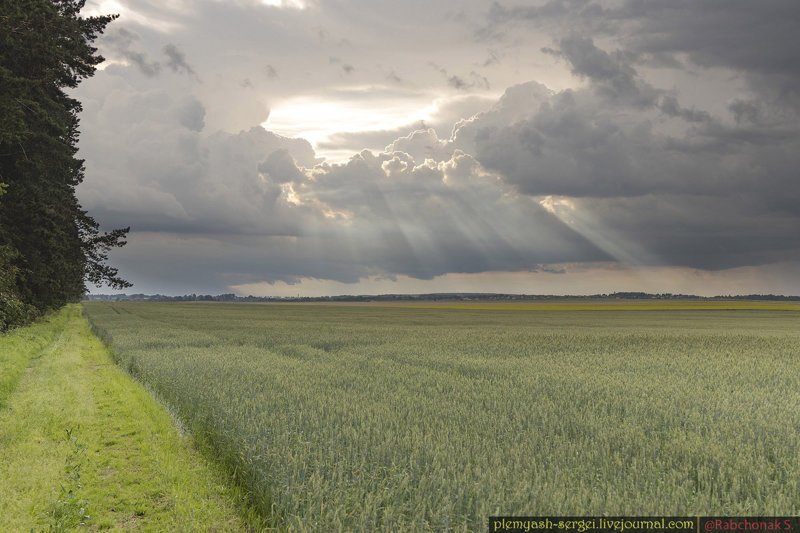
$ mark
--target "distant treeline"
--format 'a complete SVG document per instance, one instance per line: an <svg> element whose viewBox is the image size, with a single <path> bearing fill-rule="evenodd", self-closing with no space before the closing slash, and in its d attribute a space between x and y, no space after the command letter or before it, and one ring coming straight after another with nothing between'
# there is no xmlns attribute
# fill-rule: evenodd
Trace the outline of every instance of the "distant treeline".
<svg viewBox="0 0 800 533"><path fill-rule="evenodd" d="M143 294L98 294L85 296L88 300L99 301L162 301L193 302L197 301L220 302L324 302L328 301L341 302L400 301L453 301L490 300L505 301L593 299L654 300L747 300L770 301L800 301L800 296L791 296L768 294L734 295L706 297L695 295L664 293L616 292L607 294L581 295L528 295L493 293L440 293L416 294L345 295L312 297L273 297L239 296L234 294L206 295L191 294L180 296L169 296L158 294L151 295Z"/></svg>
<svg viewBox="0 0 800 533"><path fill-rule="evenodd" d="M127 228L101 234L98 224L79 204L74 191L84 178L83 161L75 157L77 150L80 103L64 91L77 87L81 80L91 76L102 59L92 44L116 16L80 17L85 0L0 0L0 331L28 322L43 312L80 299L85 291L85 283L105 284L117 290L129 287L128 283L117 276L117 270L106 264L107 254L112 247L124 245Z"/></svg>

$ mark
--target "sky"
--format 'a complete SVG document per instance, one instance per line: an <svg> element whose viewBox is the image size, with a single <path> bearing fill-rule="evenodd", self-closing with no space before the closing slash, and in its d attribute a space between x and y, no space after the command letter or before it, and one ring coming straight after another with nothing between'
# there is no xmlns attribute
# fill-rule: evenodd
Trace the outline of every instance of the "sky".
<svg viewBox="0 0 800 533"><path fill-rule="evenodd" d="M197 293L273 296L450 292L588 294L628 291L716 294L800 294L800 4L795 0L505 0L496 2L468 0L88 0L83 14L120 14L96 44L106 61L73 92L83 104L79 157L85 159L86 178L77 191L82 205L107 229L131 226L129 244L111 255L121 274L135 284L128 292L174 294Z"/></svg>

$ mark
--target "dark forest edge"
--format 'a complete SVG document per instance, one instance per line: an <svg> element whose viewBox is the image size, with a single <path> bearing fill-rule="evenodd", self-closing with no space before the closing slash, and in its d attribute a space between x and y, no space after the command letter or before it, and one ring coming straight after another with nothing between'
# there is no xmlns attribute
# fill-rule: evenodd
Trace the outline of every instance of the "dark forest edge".
<svg viewBox="0 0 800 533"><path fill-rule="evenodd" d="M99 224L80 206L74 190L84 179L84 162L76 157L81 104L65 92L94 74L97 65L105 61L92 44L116 15L80 17L85 0L0 0L0 157L0 332L27 323L46 312L80 300L86 291L85 284L106 285L116 290L132 286L107 262L110 249L124 245L129 227L101 233Z"/></svg>

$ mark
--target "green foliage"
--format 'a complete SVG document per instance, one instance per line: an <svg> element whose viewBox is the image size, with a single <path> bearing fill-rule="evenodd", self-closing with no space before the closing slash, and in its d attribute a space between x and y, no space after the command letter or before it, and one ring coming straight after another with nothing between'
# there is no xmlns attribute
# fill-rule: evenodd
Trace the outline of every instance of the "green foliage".
<svg viewBox="0 0 800 533"><path fill-rule="evenodd" d="M31 305L26 303L21 299L17 289L17 281L18 269L13 263L16 254L12 247L6 246L0 246L0 332L4 332L13 327L24 324L34 319L38 314L37 310Z"/></svg>
<svg viewBox="0 0 800 533"><path fill-rule="evenodd" d="M83 488L81 481L81 470L86 454L86 447L78 441L74 429L68 427L65 431L70 451L66 457L64 469L64 480L61 485L58 498L52 504L48 513L49 524L49 531L60 532L71 530L80 526L85 526L87 521L91 518L88 513L89 501L79 495Z"/></svg>
<svg viewBox="0 0 800 533"><path fill-rule="evenodd" d="M30 361L40 355L45 348L53 342L57 330L63 320L57 315L51 315L46 318L24 328L18 328L6 335L0 336L0 383L0 412L6 404L8 397L16 387L20 378Z"/></svg>
<svg viewBox="0 0 800 533"><path fill-rule="evenodd" d="M0 332L4 332L12 327L26 323L35 314L35 310L21 300L17 291L17 279L18 269L14 266L12 261L15 256L15 250L8 246L0 246ZM0 182L0 198L6 192L6 184Z"/></svg>
<svg viewBox="0 0 800 533"><path fill-rule="evenodd" d="M80 298L84 292L84 282L105 282L114 287L130 286L118 276L116 270L104 264L109 247L124 245L125 229L101 235L96 222L79 206L74 189L84 178L83 161L76 158L80 103L66 94L64 89L76 87L81 80L92 75L96 65L104 60L91 44L115 16L79 17L84 0L0 0L0 109L0 178L5 193L0 201L0 245L6 249L3 276L15 280L17 298L41 310L57 307Z"/></svg>
<svg viewBox="0 0 800 533"><path fill-rule="evenodd" d="M279 529L351 531L482 530L490 514L628 515L792 515L800 512L800 432L800 334L797 311L740 310L602 311L427 309L354 305L118 303L85 303L91 322L112 341L117 360L162 397L199 439L211 444Z"/></svg>

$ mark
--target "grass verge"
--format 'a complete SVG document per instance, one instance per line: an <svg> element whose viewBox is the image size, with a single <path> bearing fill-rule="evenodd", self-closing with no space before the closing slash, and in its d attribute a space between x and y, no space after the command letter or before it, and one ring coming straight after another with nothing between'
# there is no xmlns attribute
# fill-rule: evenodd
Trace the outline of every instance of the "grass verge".
<svg viewBox="0 0 800 533"><path fill-rule="evenodd" d="M241 493L226 482L226 475L203 458L189 437L179 435L168 412L140 385L113 364L106 348L91 332L79 306L69 306L47 320L0 338L0 360L3 372L0 378L0 480L0 513L5 531L49 530L60 531L76 529L101 530L196 531L239 531L260 529L257 516L246 511Z"/></svg>
<svg viewBox="0 0 800 533"><path fill-rule="evenodd" d="M50 315L45 319L25 328L16 329L5 335L0 335L0 409L4 406L8 397L15 388L20 377L32 358L42 355L44 349L52 343L55 333L60 329L65 318L61 315Z"/></svg>

